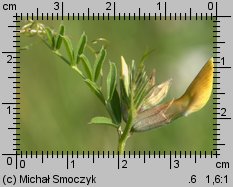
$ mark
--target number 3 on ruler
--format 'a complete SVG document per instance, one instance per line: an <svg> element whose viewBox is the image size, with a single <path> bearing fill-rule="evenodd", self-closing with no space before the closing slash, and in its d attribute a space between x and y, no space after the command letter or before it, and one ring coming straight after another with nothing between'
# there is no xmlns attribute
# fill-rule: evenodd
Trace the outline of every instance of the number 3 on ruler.
<svg viewBox="0 0 233 187"><path fill-rule="evenodd" d="M55 8L54 6L54 10L59 10L59 2L54 2Z"/></svg>
<svg viewBox="0 0 233 187"><path fill-rule="evenodd" d="M179 160L174 160L174 165L175 163L174 168L179 168Z"/></svg>

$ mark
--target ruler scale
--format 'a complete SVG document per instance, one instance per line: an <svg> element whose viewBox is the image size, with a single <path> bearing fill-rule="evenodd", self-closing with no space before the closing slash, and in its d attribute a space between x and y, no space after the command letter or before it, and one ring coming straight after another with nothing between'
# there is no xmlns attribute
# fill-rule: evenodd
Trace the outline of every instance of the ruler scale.
<svg viewBox="0 0 233 187"><path fill-rule="evenodd" d="M152 186L160 184L164 186L173 185L189 186L193 185L200 186L233 186L232 165L232 138L231 133L233 129L231 122L232 107L231 88L232 73L230 52L232 48L231 34L233 26L230 8L231 2L209 1L187 3L181 0L177 3L170 1L147 1L143 2L117 1L103 1L94 3L90 1L59 1L37 2L32 4L26 0L18 1L4 1L0 3L1 7L2 33L0 78L2 87L1 92L1 162L1 186L28 186L39 185L43 186L60 185L71 185L113 186L126 185L135 186L148 185ZM116 24L122 21L138 21L142 22L153 21L157 22L162 21L205 21L209 20L213 22L213 28L210 34L213 38L212 47L212 53L214 60L212 102L212 115L215 122L212 124L211 139L213 148L211 151L193 150L152 150L148 151L142 150L138 151L126 150L122 156L118 151L114 151L76 150L29 150L21 149L25 141L22 135L25 124L21 123L23 101L22 94L24 89L22 82L23 70L21 52L22 45L19 24L27 20L59 22L64 20L69 21L109 21L113 20Z"/></svg>

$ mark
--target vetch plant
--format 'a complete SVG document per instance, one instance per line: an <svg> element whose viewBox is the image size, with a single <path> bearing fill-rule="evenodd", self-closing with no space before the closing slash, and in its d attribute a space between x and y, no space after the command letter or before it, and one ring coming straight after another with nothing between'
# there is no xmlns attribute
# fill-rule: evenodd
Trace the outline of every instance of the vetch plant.
<svg viewBox="0 0 233 187"><path fill-rule="evenodd" d="M160 103L166 96L171 85L171 79L159 84L155 83L155 71L153 70L149 76L145 70L144 59L138 64L133 61L127 64L123 56L120 57L120 69L118 69L116 63L109 61L109 71L107 77L106 82L103 81L103 67L107 53L103 45L98 52L94 53L94 62L90 61L86 54L86 50L90 48L86 34L82 34L76 47L73 46L69 37L65 33L65 29L64 25L60 25L58 32L38 22L31 21L20 29L20 33L22 34L39 36L49 49L66 63L80 76L90 89L94 93L104 106L109 116L108 117L102 116L95 117L90 120L89 124L102 124L110 126L114 128L118 134L118 148L119 154L123 154L125 149L126 143L129 137L138 132L143 132L163 126L170 123L174 120L181 117L186 116L203 108L208 101L212 92L213 78L213 58L210 58L197 75L185 92L180 98L172 100L166 103ZM104 93L102 88L104 83L106 84L106 93ZM62 53L61 47L65 47L66 52Z"/></svg>

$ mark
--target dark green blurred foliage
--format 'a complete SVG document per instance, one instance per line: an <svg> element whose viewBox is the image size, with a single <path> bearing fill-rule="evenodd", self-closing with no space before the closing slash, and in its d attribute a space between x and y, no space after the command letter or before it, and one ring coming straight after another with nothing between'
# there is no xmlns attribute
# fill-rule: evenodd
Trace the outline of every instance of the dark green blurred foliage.
<svg viewBox="0 0 233 187"><path fill-rule="evenodd" d="M21 110L20 149L23 151L49 151L53 150L60 151L98 151L107 150L111 151L116 150L118 138L114 128L103 126L87 125L91 118L95 116L108 116L100 102L84 83L82 79L66 64L49 50L41 41L38 37L34 36L30 37L21 36L21 47L29 46L29 49L21 51ZM146 70L151 71L154 67L156 71L157 84L168 79L173 78L171 87L166 100L179 97L182 94L205 63L212 55L213 39L212 35L213 29L213 21L157 21L146 21L140 20L134 21L114 20L96 21L74 21L63 21L66 30L66 34L70 37L74 46L77 46L80 37L84 31L88 37L88 45L98 51L103 43L107 48L107 57L104 64L105 76L109 67L109 61L116 62L119 68L120 56L123 55L129 64L133 58L138 63L145 52L145 51L154 50L145 61ZM212 98L202 110L187 117L181 118L173 122L169 125L165 127L142 133L137 133L128 140L126 150L135 151L150 151L154 150L167 151L195 151L209 151L213 149L213 109ZM40 22L58 31L61 21L40 21ZM102 37L108 41L100 41L95 44L90 42ZM87 56L92 57L93 53L87 50ZM106 76L102 79L106 82ZM27 22L22 21L22 25Z"/></svg>

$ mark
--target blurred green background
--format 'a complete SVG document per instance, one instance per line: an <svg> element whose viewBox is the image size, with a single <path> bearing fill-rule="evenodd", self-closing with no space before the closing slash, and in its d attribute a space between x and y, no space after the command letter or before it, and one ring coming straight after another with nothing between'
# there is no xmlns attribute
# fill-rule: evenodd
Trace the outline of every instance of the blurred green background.
<svg viewBox="0 0 233 187"><path fill-rule="evenodd" d="M21 110L20 149L23 151L49 151L53 150L58 151L111 151L116 150L118 138L116 131L111 127L103 126L87 125L91 118L95 116L102 116L107 115L102 105L77 74L66 64L56 56L36 37L21 36L21 47L29 46L29 49L21 52ZM108 41L107 51L108 55L104 65L106 72L109 68L108 61L114 61L119 67L120 56L123 55L129 64L133 58L137 63L146 50L154 49L154 52L147 58L145 63L148 71L156 69L157 84L171 78L173 79L172 85L165 101L174 98L181 96L204 64L212 55L213 39L212 35L213 29L213 21L167 21L149 21L137 20L129 21L120 20L83 21L62 21L65 26L67 34L71 39L75 47L80 37L84 30L88 37L89 45L93 45L90 41L100 38L106 38ZM136 133L129 139L126 147L126 151L151 151L155 150L166 151L209 151L213 149L213 113L213 106L211 98L208 103L202 110L187 117L181 118L162 128L157 129L142 133ZM40 21L45 25L57 30L61 21ZM23 20L22 25L27 24ZM95 48L101 48L98 44Z"/></svg>

